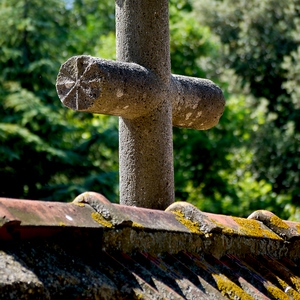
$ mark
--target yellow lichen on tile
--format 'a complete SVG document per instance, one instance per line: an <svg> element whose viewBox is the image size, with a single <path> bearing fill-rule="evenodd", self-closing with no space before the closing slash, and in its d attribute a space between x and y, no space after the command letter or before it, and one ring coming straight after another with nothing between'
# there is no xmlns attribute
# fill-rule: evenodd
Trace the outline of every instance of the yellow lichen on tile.
<svg viewBox="0 0 300 300"><path fill-rule="evenodd" d="M65 227L67 225L63 222L59 222L59 226Z"/></svg>
<svg viewBox="0 0 300 300"><path fill-rule="evenodd" d="M136 293L136 298L137 300L142 299L143 299L143 294L139 293L137 295Z"/></svg>
<svg viewBox="0 0 300 300"><path fill-rule="evenodd" d="M291 298L281 290L275 286L267 286L267 290L270 296L271 296L275 299L282 300L286 300L284 299L288 300Z"/></svg>
<svg viewBox="0 0 300 300"><path fill-rule="evenodd" d="M248 236L262 238L267 237L272 239L281 240L281 238L273 232L270 230L262 228L261 223L255 220L240 218L236 217L232 217L235 222L239 225L239 229L238 230L239 234L246 235Z"/></svg>
<svg viewBox="0 0 300 300"><path fill-rule="evenodd" d="M248 300L255 299L252 297L244 291L237 285L233 282L227 278L221 275L217 274L212 274L213 277L219 290L222 294L230 299L239 299Z"/></svg>
<svg viewBox="0 0 300 300"><path fill-rule="evenodd" d="M82 207L86 206L85 205L84 203L78 202L72 202L72 204Z"/></svg>
<svg viewBox="0 0 300 300"><path fill-rule="evenodd" d="M93 212L91 215L92 218L98 223L106 227L111 228L113 227L113 224L105 219L102 215L96 212Z"/></svg>
<svg viewBox="0 0 300 300"><path fill-rule="evenodd" d="M284 291L285 291L286 294L290 296L290 299L294 299L299 300L300 298L300 296L298 292L291 287L289 286L287 287L286 287Z"/></svg>
<svg viewBox="0 0 300 300"><path fill-rule="evenodd" d="M144 228L144 226L136 222L132 222L132 227L137 228L142 228L140 229Z"/></svg>
<svg viewBox="0 0 300 300"><path fill-rule="evenodd" d="M281 277L276 276L276 279L286 294L291 296L293 300L294 299L300 299L299 293L296 292L295 289L288 285L285 281L280 278Z"/></svg>
<svg viewBox="0 0 300 300"><path fill-rule="evenodd" d="M276 276L276 279L281 286L282 286L283 290L289 290L289 294L290 293L294 294L296 289L296 291L300 291L300 277L299 277L291 272L285 265L283 265L277 261L275 262L272 258L265 256L264 259L268 260L268 265L272 265L272 271L276 270L277 275L278 274L282 274L280 279L279 276ZM293 297L296 299L300 299L300 297L298 293L298 297Z"/></svg>
<svg viewBox="0 0 300 300"><path fill-rule="evenodd" d="M238 234L236 233L238 232L233 229L229 227L225 226L219 222L213 219L211 219L212 222L216 224L216 225L222 229L222 233L230 235Z"/></svg>
<svg viewBox="0 0 300 300"><path fill-rule="evenodd" d="M193 222L190 220L186 218L185 219L184 213L178 210L174 211L170 211L176 216L174 217L182 224L186 227L193 233L200 234L202 235L203 233L200 229L198 222Z"/></svg>
<svg viewBox="0 0 300 300"><path fill-rule="evenodd" d="M300 235L300 224L299 222L296 226L298 232Z"/></svg>
<svg viewBox="0 0 300 300"><path fill-rule="evenodd" d="M270 222L271 224L276 226L277 227L285 229L287 229L290 227L278 217L275 215L270 218Z"/></svg>
<svg viewBox="0 0 300 300"><path fill-rule="evenodd" d="M291 276L290 278L292 283L293 283L297 291L300 291L300 278L297 276Z"/></svg>

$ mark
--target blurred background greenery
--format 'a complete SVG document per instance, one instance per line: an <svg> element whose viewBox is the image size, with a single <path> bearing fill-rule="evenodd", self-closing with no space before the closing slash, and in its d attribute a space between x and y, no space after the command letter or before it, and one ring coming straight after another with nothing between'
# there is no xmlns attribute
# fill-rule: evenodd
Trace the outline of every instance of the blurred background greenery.
<svg viewBox="0 0 300 300"><path fill-rule="evenodd" d="M253 210L268 209L282 218L300 221L300 46L300 1L292 0L170 0L171 61L173 73L212 79L223 89L227 101L225 113L216 127L207 131L199 131L174 128L174 155L176 200L190 201L203 211L241 216L248 216ZM63 107L56 94L55 81L60 65L72 55L85 54L111 59L115 59L115 25L113 0L0 0L0 197L24 198L57 201L70 201L80 193L89 190L100 192L113 202L118 202L118 119L114 117L73 112Z"/></svg>

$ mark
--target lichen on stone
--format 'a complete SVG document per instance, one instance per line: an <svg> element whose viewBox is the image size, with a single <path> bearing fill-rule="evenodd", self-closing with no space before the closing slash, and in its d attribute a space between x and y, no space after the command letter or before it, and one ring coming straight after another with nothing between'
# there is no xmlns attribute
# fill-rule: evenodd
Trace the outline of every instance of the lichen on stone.
<svg viewBox="0 0 300 300"><path fill-rule="evenodd" d="M80 202L72 202L72 204L82 207L86 206L85 205L84 203Z"/></svg>
<svg viewBox="0 0 300 300"><path fill-rule="evenodd" d="M102 215L97 212L92 212L91 217L98 223L106 227L110 228L114 227L112 223L106 220Z"/></svg>
<svg viewBox="0 0 300 300"><path fill-rule="evenodd" d="M63 222L59 222L59 226L65 227L67 225Z"/></svg>
<svg viewBox="0 0 300 300"><path fill-rule="evenodd" d="M276 279L286 294L290 295L292 298L293 299L300 299L299 294L290 286L288 284L285 280L283 280L278 276L276 276ZM290 278L291 282L293 282L292 278Z"/></svg>
<svg viewBox="0 0 300 300"><path fill-rule="evenodd" d="M297 276L292 276L291 274L290 279L291 281L294 285L297 291L300 291L300 278Z"/></svg>
<svg viewBox="0 0 300 300"><path fill-rule="evenodd" d="M263 238L265 237L278 240L281 240L281 238L273 232L269 230L262 228L261 223L255 220L239 218L237 217L232 217L235 222L239 225L239 234L245 235L253 237Z"/></svg>
<svg viewBox="0 0 300 300"><path fill-rule="evenodd" d="M186 218L185 219L184 213L178 210L174 210L176 211L171 211L175 216L176 219L182 224L186 227L193 233L199 234L203 235L203 233L200 229L198 222L194 222Z"/></svg>
<svg viewBox="0 0 300 300"><path fill-rule="evenodd" d="M289 229L289 226L278 217L275 215L271 217L270 220L270 224L271 224L279 228L285 229Z"/></svg>
<svg viewBox="0 0 300 300"><path fill-rule="evenodd" d="M222 294L230 299L234 299L253 300L254 298L249 295L233 282L227 278L218 274L212 274L213 277L219 290Z"/></svg>
<svg viewBox="0 0 300 300"><path fill-rule="evenodd" d="M267 285L267 290L269 295L273 297L275 299L282 300L286 300L284 299L289 300L290 298L290 297L278 288L275 286L269 285L268 287Z"/></svg>
<svg viewBox="0 0 300 300"><path fill-rule="evenodd" d="M223 234L231 235L236 234L238 233L233 229L229 227L224 226L224 225L217 221L213 219L211 219L212 222L216 224L219 228L221 228Z"/></svg>
<svg viewBox="0 0 300 300"><path fill-rule="evenodd" d="M139 228L143 229L144 227L144 226L136 222L132 222L132 225L131 226L135 228Z"/></svg>

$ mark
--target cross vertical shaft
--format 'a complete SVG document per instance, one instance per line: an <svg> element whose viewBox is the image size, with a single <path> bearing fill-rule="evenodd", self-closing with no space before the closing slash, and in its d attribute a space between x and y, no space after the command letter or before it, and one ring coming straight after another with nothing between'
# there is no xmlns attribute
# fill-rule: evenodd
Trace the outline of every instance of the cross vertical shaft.
<svg viewBox="0 0 300 300"><path fill-rule="evenodd" d="M225 101L221 89L209 80L171 74L170 70L168 4L168 0L116 0L117 57L118 61L111 61L84 55L71 57L61 66L57 79L56 86L59 98L65 106L77 111L81 111L119 116L119 126L120 186L120 204L156 209L164 209L174 202L174 182L173 159L172 126L176 126L201 130L209 129L217 124L224 110Z"/></svg>
<svg viewBox="0 0 300 300"><path fill-rule="evenodd" d="M135 119L119 118L119 135L120 147L119 152L120 174L120 204L139 206L149 208L164 209L170 205L174 200L173 148L172 139L172 107L166 96L155 109L148 114ZM117 60L125 62L136 63L152 71L159 79L163 85L167 87L171 77L170 66L169 31L168 0L116 0L116 7L117 55ZM160 97L164 97L163 91ZM151 101L151 99L144 100Z"/></svg>

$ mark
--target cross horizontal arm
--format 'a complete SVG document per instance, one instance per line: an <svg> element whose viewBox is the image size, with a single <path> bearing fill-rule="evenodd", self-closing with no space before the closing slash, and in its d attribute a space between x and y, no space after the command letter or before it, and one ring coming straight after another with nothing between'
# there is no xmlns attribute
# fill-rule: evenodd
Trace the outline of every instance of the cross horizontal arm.
<svg viewBox="0 0 300 300"><path fill-rule="evenodd" d="M217 124L224 111L225 101L222 91L218 86L211 81L206 79L197 78L178 75L172 75L172 80L171 82L173 95L172 98L172 120L173 126L202 130L210 129Z"/></svg>
<svg viewBox="0 0 300 300"><path fill-rule="evenodd" d="M222 92L219 87L209 80L177 75L171 75L170 85L164 84L154 73L143 67L137 64L112 61L96 58L89 56L76 56L69 59L61 68L57 80L57 89L59 97L64 105L74 110L94 113L114 115L123 117L127 119L134 119L146 115L153 110L163 101L170 101L172 109L172 121L174 126L197 129L200 130L211 128L217 124L223 112L225 103Z"/></svg>
<svg viewBox="0 0 300 300"><path fill-rule="evenodd" d="M158 91L160 85L156 76L145 68L137 64L120 62L101 59L83 55L71 57L61 67L58 75L56 84L58 95L62 102L65 106L74 110L102 114L106 114L124 117L128 119L133 119L146 114L151 111L159 104Z"/></svg>

